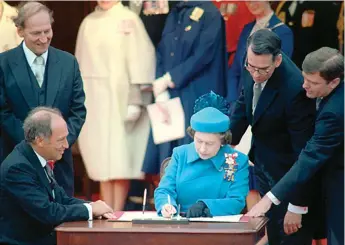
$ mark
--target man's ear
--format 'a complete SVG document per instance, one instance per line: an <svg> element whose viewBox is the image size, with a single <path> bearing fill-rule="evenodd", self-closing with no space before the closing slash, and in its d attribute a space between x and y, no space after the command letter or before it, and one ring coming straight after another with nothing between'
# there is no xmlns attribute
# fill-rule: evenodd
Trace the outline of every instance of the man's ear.
<svg viewBox="0 0 345 245"><path fill-rule="evenodd" d="M36 136L35 140L35 144L40 147L43 147L44 145L44 138L39 136Z"/></svg>
<svg viewBox="0 0 345 245"><path fill-rule="evenodd" d="M333 89L334 89L338 86L340 82L340 78L337 78L333 79L330 83L329 81L329 86Z"/></svg>
<svg viewBox="0 0 345 245"><path fill-rule="evenodd" d="M275 66L276 68L279 67L282 62L282 54L278 54L275 58L275 62L274 60Z"/></svg>
<svg viewBox="0 0 345 245"><path fill-rule="evenodd" d="M24 38L24 28L20 27L17 27L17 31L18 35L22 38Z"/></svg>

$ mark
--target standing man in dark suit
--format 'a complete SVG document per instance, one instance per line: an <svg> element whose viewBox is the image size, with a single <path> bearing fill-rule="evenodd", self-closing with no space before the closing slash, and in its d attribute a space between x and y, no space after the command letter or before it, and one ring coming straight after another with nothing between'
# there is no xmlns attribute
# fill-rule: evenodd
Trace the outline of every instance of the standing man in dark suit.
<svg viewBox="0 0 345 245"><path fill-rule="evenodd" d="M85 97L83 89L83 83L81 78L77 61L73 55L49 46L53 35L52 27L51 25L53 21L52 12L43 4L36 2L29 2L19 8L18 16L14 19L19 35L25 39L19 46L6 52L0 54L0 125L1 129L0 138L0 162L12 151L14 146L23 140L24 136L22 126L24 120L32 108L45 105L58 108L61 112L68 125L69 134L67 139L70 146L75 142L85 121L86 114L86 110L84 105ZM73 162L71 149L69 148L65 152L61 160L57 162L54 170L57 181L65 190L68 195L72 197L74 188L73 171Z"/></svg>
<svg viewBox="0 0 345 245"><path fill-rule="evenodd" d="M252 128L252 143L249 155L250 160L254 163L254 172L260 195L264 196L288 171L312 134L315 111L315 102L306 97L302 87L303 77L301 72L287 56L281 52L281 41L275 33L267 29L262 29L255 32L247 39L247 55L245 63L245 69L242 76L243 91L235 106L234 112L231 118L230 128L233 135L232 145L238 145L249 124ZM295 196L290 204L286 202L272 210L267 215L269 219L267 226L269 245L288 244L297 244L301 245L311 244L313 229L308 211L309 197ZM284 220L301 219L303 213L303 229L291 236L284 235Z"/></svg>
<svg viewBox="0 0 345 245"><path fill-rule="evenodd" d="M314 134L300 154L298 159L290 170L286 174L272 189L247 215L256 216L266 213L270 208L273 201L269 197L270 195L275 197L275 204L279 204L279 201L290 200L292 196L299 192L299 188L305 184L319 169L322 169L323 198L325 199L326 203L327 224L328 228L327 240L329 245L344 245L344 58L338 50L326 47L324 47L307 55L302 65L303 70L304 82L303 86L306 91L306 95L310 98L316 98L317 114ZM294 225L287 227L287 231L292 233L299 229Z"/></svg>
<svg viewBox="0 0 345 245"><path fill-rule="evenodd" d="M51 168L50 161L56 161L61 159L64 152L69 147L68 138L68 130L67 125L61 114L58 110L45 107L39 107L30 112L23 125L25 140L18 144L3 162L0 169L0 244L43 245L51 245L56 243L54 231L54 227L64 222L75 221L90 220L94 217L104 216L106 218L110 218L114 217L112 209L102 201L87 203L82 200L67 196L65 192L56 182Z"/></svg>

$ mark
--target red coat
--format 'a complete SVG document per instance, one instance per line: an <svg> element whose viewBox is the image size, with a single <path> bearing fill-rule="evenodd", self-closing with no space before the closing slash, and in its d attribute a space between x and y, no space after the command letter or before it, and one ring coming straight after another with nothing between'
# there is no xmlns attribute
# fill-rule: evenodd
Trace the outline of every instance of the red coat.
<svg viewBox="0 0 345 245"><path fill-rule="evenodd" d="M245 2L239 1L215 0L214 3L223 15L225 21L226 27L227 50L230 54L229 61L229 66L231 65L233 60L240 34L244 26L245 25L255 20L255 18L249 11L246 6Z"/></svg>

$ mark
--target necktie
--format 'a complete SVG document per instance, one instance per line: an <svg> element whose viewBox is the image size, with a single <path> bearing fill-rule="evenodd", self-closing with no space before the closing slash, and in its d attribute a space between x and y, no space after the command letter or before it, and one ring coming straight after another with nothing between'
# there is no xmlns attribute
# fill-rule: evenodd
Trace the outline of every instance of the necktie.
<svg viewBox="0 0 345 245"><path fill-rule="evenodd" d="M262 87L261 83L254 83L253 90L253 96L252 107L253 115L255 110L255 109L257 105L258 101L262 91Z"/></svg>
<svg viewBox="0 0 345 245"><path fill-rule="evenodd" d="M34 74L37 80L39 86L41 87L43 83L44 77L44 66L45 62L43 57L41 56L37 56L34 61L33 64L35 65L34 68Z"/></svg>
<svg viewBox="0 0 345 245"><path fill-rule="evenodd" d="M52 190L53 197L55 200L55 194L54 190L56 183L56 181L54 177L53 169L52 169L50 161L48 161L45 167L45 172L46 170L47 175L50 185L50 186Z"/></svg>
<svg viewBox="0 0 345 245"><path fill-rule="evenodd" d="M322 100L321 98L317 98L316 101L316 110L319 110L319 107Z"/></svg>

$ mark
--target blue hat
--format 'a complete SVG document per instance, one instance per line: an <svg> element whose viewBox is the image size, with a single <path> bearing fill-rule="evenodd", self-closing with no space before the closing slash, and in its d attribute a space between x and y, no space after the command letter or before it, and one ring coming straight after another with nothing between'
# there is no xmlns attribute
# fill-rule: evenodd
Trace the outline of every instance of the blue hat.
<svg viewBox="0 0 345 245"><path fill-rule="evenodd" d="M229 128L230 121L229 117L217 109L212 107L207 107L203 109L194 114L191 118L190 123L192 129L198 132L211 133L220 133L225 132L230 129Z"/></svg>
<svg viewBox="0 0 345 245"><path fill-rule="evenodd" d="M210 92L199 97L195 102L194 109L194 113L196 113L201 110L207 107L212 107L218 109L218 110L226 115L230 115L229 114L230 105L225 98L217 94L212 91L210 91Z"/></svg>

